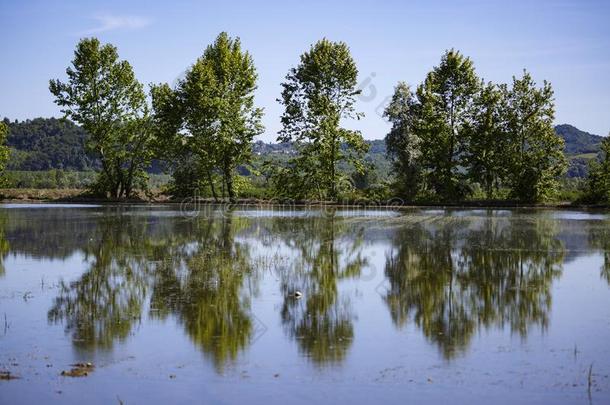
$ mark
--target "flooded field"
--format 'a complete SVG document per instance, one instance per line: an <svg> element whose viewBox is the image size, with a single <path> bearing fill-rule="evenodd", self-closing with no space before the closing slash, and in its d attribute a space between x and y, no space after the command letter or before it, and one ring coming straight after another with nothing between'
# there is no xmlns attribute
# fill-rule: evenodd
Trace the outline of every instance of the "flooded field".
<svg viewBox="0 0 610 405"><path fill-rule="evenodd" d="M89 403L93 404L190 403L398 403L426 401L460 403L610 403L610 213L540 210L350 210L226 207L206 207L197 212L183 212L176 206L1 205L0 211L0 403Z"/></svg>

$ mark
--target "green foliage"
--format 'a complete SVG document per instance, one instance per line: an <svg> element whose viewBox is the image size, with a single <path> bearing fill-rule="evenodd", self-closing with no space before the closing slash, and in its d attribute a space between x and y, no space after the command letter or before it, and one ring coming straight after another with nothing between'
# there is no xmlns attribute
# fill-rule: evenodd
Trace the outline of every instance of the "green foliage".
<svg viewBox="0 0 610 405"><path fill-rule="evenodd" d="M593 159L597 158L601 142L604 138L600 136L591 134L580 130L570 125L565 124L555 126L555 132L565 140L565 153L569 160L569 164L566 175L570 178L586 178L588 174L589 165Z"/></svg>
<svg viewBox="0 0 610 405"><path fill-rule="evenodd" d="M68 119L44 118L36 118L31 120L10 122L8 118L4 120L9 130L7 144L12 149L11 158L8 165L8 170L44 170L57 169L81 171L95 170L100 168L100 164L93 157L86 153L86 144L89 136L86 131Z"/></svg>
<svg viewBox="0 0 610 405"><path fill-rule="evenodd" d="M610 137L606 137L601 143L601 157L600 161L594 160L591 164L587 181L586 192L586 197L588 201L597 203L610 204Z"/></svg>
<svg viewBox="0 0 610 405"><path fill-rule="evenodd" d="M349 162L358 172L363 170L362 157L368 148L360 132L342 128L340 124L342 119L358 119L363 115L355 110L355 97L359 92L356 88L358 71L346 44L342 42L334 42L324 39L319 41L301 56L300 65L289 70L284 83L280 103L286 108L281 119L283 126L278 138L279 142L292 142L299 155L291 159L287 168L278 169L276 182L280 193L287 193L296 198L317 197L315 198L336 200L342 186L347 184L344 175L337 170L338 163L344 161Z"/></svg>
<svg viewBox="0 0 610 405"><path fill-rule="evenodd" d="M7 188L28 189L90 189L97 179L98 173L94 171L69 171L58 169L53 169L42 171L22 171L6 170L5 175L6 181L5 185ZM148 181L147 188L158 189L168 182L168 176L160 174L150 174Z"/></svg>
<svg viewBox="0 0 610 405"><path fill-rule="evenodd" d="M497 86L491 83L484 85L476 78L471 60L452 50L445 53L439 66L434 68L418 88L415 97L404 83L399 84L385 112L393 127L386 138L389 158L393 161L396 178L396 192L410 199L419 198L436 201L459 201L479 193L481 187L487 199L504 196L500 189L508 187L510 191L509 197L522 201L533 202L548 200L557 196L566 165L563 139L555 134L552 124L554 117L553 90L546 81L540 90L526 71L521 79L514 78L511 89L507 85Z"/></svg>
<svg viewBox="0 0 610 405"><path fill-rule="evenodd" d="M6 143L7 136L8 132L8 127L4 122L0 122L0 185L5 182L4 175L4 171L10 155L10 151Z"/></svg>
<svg viewBox="0 0 610 405"><path fill-rule="evenodd" d="M237 168L250 162L253 138L264 130L261 123L262 109L254 107L254 92L256 88L257 74L252 58L248 52L242 51L240 40L231 38L223 31L186 73L186 77L173 90L166 84L153 87L152 92L155 117L165 158L178 156L178 163L175 167L174 190L178 193L191 193L202 188L205 181L213 196L217 197L217 177L220 176L222 195L226 192L231 200L239 193L234 180Z"/></svg>
<svg viewBox="0 0 610 405"><path fill-rule="evenodd" d="M92 171L81 172L53 169L46 171L7 171L7 187L14 188L54 189L83 189L87 188L95 181L96 173Z"/></svg>
<svg viewBox="0 0 610 405"><path fill-rule="evenodd" d="M6 169L11 172L9 178L14 178L14 172L42 171L40 184L50 182L42 178L49 170L56 169L67 173L76 172L93 172L101 169L101 162L85 150L90 135L78 125L67 119L45 118L38 118L22 121L11 121L5 118L4 122L8 127L7 145L12 149ZM566 151L573 151L568 156L570 163L567 178L583 178L587 176L589 162L597 157L600 143L604 138L582 132L569 125L560 125L555 127L556 133L564 139L566 144ZM237 171L243 175L253 177L251 181L259 187L271 187L261 171L263 161L269 161L271 165L286 166L291 157L295 157L296 151L291 143L268 143L257 141L252 144L253 159L247 167L239 166ZM395 164L401 161L394 159L389 160L386 156L386 140L365 140L369 148L363 159L368 171L373 170L376 180L370 187L379 187L389 181L395 182L393 189L405 198L407 190L399 188L408 182L399 176L401 172ZM157 146L158 154L166 157L167 161L166 168L191 166L187 158L171 153L171 147L176 144L159 142ZM161 161L153 160L147 171L150 177L149 186L157 187L163 176L157 176L162 170ZM345 162L339 162L338 169L343 172L350 173L353 181L354 169ZM200 181L201 194L209 195L210 191L206 181ZM505 196L495 187L493 198L501 199ZM159 120L153 123L157 131L166 120ZM216 187L220 189L221 179L215 174ZM484 192L470 197L477 199L485 198ZM182 195L193 193L190 187L188 192L175 194ZM560 200L570 199L566 193ZM76 182L75 188L80 188L80 182ZM176 187L183 182L173 182ZM473 188L478 189L475 182ZM179 175L172 169L175 176ZM272 197L271 189L268 196Z"/></svg>
<svg viewBox="0 0 610 405"><path fill-rule="evenodd" d="M591 153L597 154L599 152L601 143L603 141L604 137L588 133L580 130L571 125L564 124L558 125L554 128L557 135L563 138L565 142L565 153L569 155L579 155Z"/></svg>
<svg viewBox="0 0 610 405"><path fill-rule="evenodd" d="M468 146L465 152L465 164L469 169L469 176L474 182L479 184L483 187L486 199L492 199L495 191L499 188L500 182L506 175L506 169L504 165L506 161L505 153L507 146L508 140L504 133L503 112L502 108L503 98L502 92L493 83L487 83L476 96L473 101L471 122L468 126Z"/></svg>
<svg viewBox="0 0 610 405"><path fill-rule="evenodd" d="M557 201L568 202L582 202L586 198L585 187L586 189L587 180L582 178L576 178L566 177L560 180L560 187L556 199Z"/></svg>
<svg viewBox="0 0 610 405"><path fill-rule="evenodd" d="M153 138L146 100L142 85L136 80L131 65L126 61L120 61L116 47L109 44L101 45L97 38L82 39L77 45L72 64L66 71L68 81L51 80L49 86L50 91L55 97L55 102L61 107L64 114L80 124L91 136L87 146L101 159L102 169L94 190L114 198L129 197L134 189L145 187L146 179L145 167L149 166L154 153L151 147Z"/></svg>
<svg viewBox="0 0 610 405"><path fill-rule="evenodd" d="M519 79L514 77L512 87L503 86L506 108L506 132L508 139L506 153L508 164L508 172L507 181L512 191L511 195L519 200L533 202L548 200L556 194L559 188L559 180L565 171L567 163L563 153L564 145L564 140L556 135L552 126L554 118L554 108L553 91L550 84L545 81L542 88L538 88L529 73L525 71L523 77Z"/></svg>
<svg viewBox="0 0 610 405"><path fill-rule="evenodd" d="M392 124L392 128L386 138L388 156L393 162L396 178L395 187L399 194L411 200L423 195L446 201L464 198L468 193L465 174L462 169L466 163L468 142L472 135L472 120L474 100L481 88L471 60L451 49L444 54L439 65L430 72L423 83L418 85L415 96L406 84L401 83L396 87L393 97L384 114Z"/></svg>
<svg viewBox="0 0 610 405"><path fill-rule="evenodd" d="M392 98L383 115L388 119L392 126L385 139L388 156L392 163L395 179L394 186L398 193L409 200L413 200L421 191L423 171L421 163L421 139L416 132L417 119L421 110L412 92L406 83L400 82L396 87Z"/></svg>
<svg viewBox="0 0 610 405"><path fill-rule="evenodd" d="M421 162L426 172L426 181L442 200L462 199L466 194L463 173L460 169L468 138L468 125L472 111L472 104L480 86L471 60L453 49L445 53L441 59L441 63L428 74L424 82L417 89L417 96L420 106L420 112L416 132L421 140Z"/></svg>
<svg viewBox="0 0 610 405"><path fill-rule="evenodd" d="M394 194L412 201L440 202L495 198L534 202L579 196L578 182L563 181L567 164L563 143L569 159L568 177L583 177L588 171L588 162L595 158L602 138L563 124L553 129L554 109L553 90L547 81L539 89L527 71L510 86L486 83L477 77L471 60L455 50L447 51L414 93L406 83L399 83L384 114L392 126L384 141L364 141L360 132L341 127L344 122L364 116L355 109L358 70L346 44L322 39L301 56L299 65L289 70L282 87L280 102L284 108L278 144L253 143L254 137L262 132L262 110L254 105L257 75L251 55L241 49L241 42L222 32L173 89L167 84L151 86L152 116L142 87L128 62L119 60L116 47L91 38L78 42L71 65L66 71L68 81L50 80L49 88L67 119L41 119L0 123L0 172L8 165L12 187L82 187L86 181L94 192L115 198L130 197L135 189L145 189L152 184L147 173L162 160L165 171L173 175L166 191L176 196L194 194L235 199L237 195L266 198L329 199L390 198ZM605 160L592 163L586 194L593 201L606 201ZM99 171L95 182L88 181L92 172ZM165 181L155 178L153 183L158 187ZM87 172L85 178L73 172Z"/></svg>

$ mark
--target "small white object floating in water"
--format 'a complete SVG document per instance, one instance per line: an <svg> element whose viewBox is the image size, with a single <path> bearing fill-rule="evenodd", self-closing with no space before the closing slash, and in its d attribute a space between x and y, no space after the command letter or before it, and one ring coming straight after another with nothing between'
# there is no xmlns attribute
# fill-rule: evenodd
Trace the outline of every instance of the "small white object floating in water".
<svg viewBox="0 0 610 405"><path fill-rule="evenodd" d="M293 294L294 297L298 299L301 298L303 294L300 291L296 290Z"/></svg>

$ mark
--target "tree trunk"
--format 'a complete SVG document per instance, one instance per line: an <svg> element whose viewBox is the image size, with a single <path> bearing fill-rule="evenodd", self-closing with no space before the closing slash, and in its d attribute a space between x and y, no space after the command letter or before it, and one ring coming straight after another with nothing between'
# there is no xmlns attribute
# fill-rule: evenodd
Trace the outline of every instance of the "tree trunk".
<svg viewBox="0 0 610 405"><path fill-rule="evenodd" d="M127 178L125 180L125 197L130 199L131 195L133 186L134 166L133 160L130 164L130 167L127 174Z"/></svg>
<svg viewBox="0 0 610 405"><path fill-rule="evenodd" d="M492 199L493 191L493 176L488 173L486 176L486 183L485 188L486 186L486 196L487 200L491 200Z"/></svg>
<svg viewBox="0 0 610 405"><path fill-rule="evenodd" d="M236 201L235 196L233 180L231 172L229 170L229 172L225 174L225 179L227 186L227 190L230 202L234 202Z"/></svg>
<svg viewBox="0 0 610 405"><path fill-rule="evenodd" d="M331 153L331 158L329 159L330 169L330 194L331 200L335 201L337 199L336 182L335 154L336 154L335 147L336 149L336 142L333 136L332 142Z"/></svg>
<svg viewBox="0 0 610 405"><path fill-rule="evenodd" d="M218 202L218 197L215 188L211 172L208 169L207 173L208 181L209 182L211 191L215 202Z"/></svg>
<svg viewBox="0 0 610 405"><path fill-rule="evenodd" d="M111 192L111 196L113 199L117 199L119 198L119 194L120 186L118 182L114 182L113 188L112 188Z"/></svg>
<svg viewBox="0 0 610 405"><path fill-rule="evenodd" d="M123 196L124 192L124 185L122 181L120 181L119 184L119 189L118 193L117 198L121 198Z"/></svg>
<svg viewBox="0 0 610 405"><path fill-rule="evenodd" d="M131 179L130 179L125 187L124 193L125 191L125 196L128 200L131 196L132 192L132 183Z"/></svg>

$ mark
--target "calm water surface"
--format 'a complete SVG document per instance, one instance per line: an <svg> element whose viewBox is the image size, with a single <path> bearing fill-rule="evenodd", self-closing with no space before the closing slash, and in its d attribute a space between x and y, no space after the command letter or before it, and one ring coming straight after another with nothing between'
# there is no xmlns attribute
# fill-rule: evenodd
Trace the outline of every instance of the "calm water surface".
<svg viewBox="0 0 610 405"><path fill-rule="evenodd" d="M183 215L177 206L40 206L0 205L0 369L21 378L0 383L0 404L39 403L313 403L441 402L462 403L610 403L610 213L542 210L421 210L397 211L260 209L254 208L205 208L197 215ZM76 362L92 362L96 367L87 377L73 378L59 375Z"/></svg>

